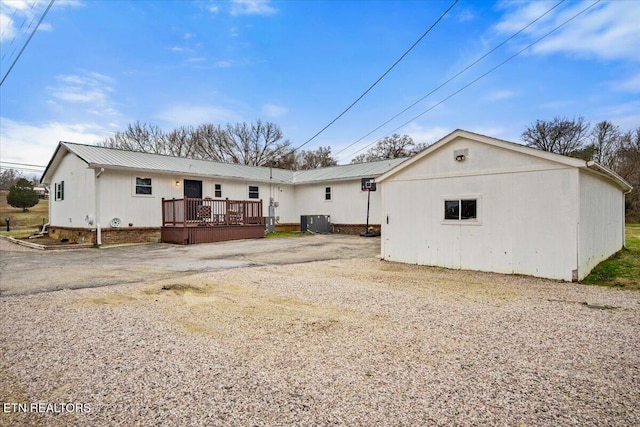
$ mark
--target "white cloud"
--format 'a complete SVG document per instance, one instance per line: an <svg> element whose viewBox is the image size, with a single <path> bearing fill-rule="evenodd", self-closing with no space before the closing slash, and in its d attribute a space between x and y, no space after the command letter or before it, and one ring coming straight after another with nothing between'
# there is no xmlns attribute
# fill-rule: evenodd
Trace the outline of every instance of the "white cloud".
<svg viewBox="0 0 640 427"><path fill-rule="evenodd" d="M53 26L49 23L44 22L38 27L38 31L44 31L48 32L53 31Z"/></svg>
<svg viewBox="0 0 640 427"><path fill-rule="evenodd" d="M562 53L608 60L623 59L636 61L640 60L640 24L640 1L613 1L596 5L534 46L532 52L540 54ZM536 2L524 3L508 2L503 4L507 11L503 19L494 27L500 32L511 33L523 27L551 7L547 2ZM525 31L531 42L547 33L585 8L590 3L573 3L561 10L556 10Z"/></svg>
<svg viewBox="0 0 640 427"><path fill-rule="evenodd" d="M614 90L625 92L636 93L640 93L640 73L638 73L625 79L620 81L614 82L611 85Z"/></svg>
<svg viewBox="0 0 640 427"><path fill-rule="evenodd" d="M445 136L455 129L446 128L440 126L424 127L414 122L406 126L400 131L395 133L404 134L408 134L413 139L415 143L422 143L431 144Z"/></svg>
<svg viewBox="0 0 640 427"><path fill-rule="evenodd" d="M204 123L221 123L242 121L242 116L237 111L220 106L202 105L174 105L162 111L156 115L160 119L166 121L169 125L174 126L190 125L195 126Z"/></svg>
<svg viewBox="0 0 640 427"><path fill-rule="evenodd" d="M511 98L515 96L517 92L506 90L495 90L484 96L484 100L491 101L497 101Z"/></svg>
<svg viewBox="0 0 640 427"><path fill-rule="evenodd" d="M475 16L471 10L467 9L463 9L454 15L455 20L460 23L463 23L471 21L475 19Z"/></svg>
<svg viewBox="0 0 640 427"><path fill-rule="evenodd" d="M3 13L0 16L0 42L4 42L6 40L11 40L16 36L16 31L13 20L8 16Z"/></svg>
<svg viewBox="0 0 640 427"><path fill-rule="evenodd" d="M207 8L208 11L215 14L219 12L219 6L215 5L208 5Z"/></svg>
<svg viewBox="0 0 640 427"><path fill-rule="evenodd" d="M114 108L114 103L111 99L110 94L116 92L111 85L114 82L112 78L103 74L95 72L85 72L81 74L61 75L56 77L60 83L58 86L49 88L49 92L54 99L49 101L50 104L55 105L60 102L74 104L90 104L91 108L86 111L96 115L118 115L118 113Z"/></svg>
<svg viewBox="0 0 640 427"><path fill-rule="evenodd" d="M47 122L36 124L20 122L5 118L1 118L2 124L0 128L0 138L3 142L0 146L0 158L8 162L24 163L40 165L46 165L50 159L59 141L66 141L90 144L97 143L104 139L108 130L94 123L75 123Z"/></svg>
<svg viewBox="0 0 640 427"><path fill-rule="evenodd" d="M262 113L267 116L273 118L278 118L283 116L287 114L289 110L286 107L273 104L267 104L262 107Z"/></svg>
<svg viewBox="0 0 640 427"><path fill-rule="evenodd" d="M269 16L277 13L277 9L269 5L269 0L233 0L230 12L232 16L233 15L254 15Z"/></svg>

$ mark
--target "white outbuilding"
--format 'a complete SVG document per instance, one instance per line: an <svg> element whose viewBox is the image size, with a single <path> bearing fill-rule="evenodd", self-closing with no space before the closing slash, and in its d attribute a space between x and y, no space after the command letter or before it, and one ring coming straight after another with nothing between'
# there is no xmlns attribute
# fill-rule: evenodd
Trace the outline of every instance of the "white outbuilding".
<svg viewBox="0 0 640 427"><path fill-rule="evenodd" d="M393 168L376 179L382 192L382 258L390 261L512 274L521 274L570 281L581 280L600 262L624 247L624 196L633 188L615 173L595 163L555 154L463 130L456 130L415 156Z"/></svg>

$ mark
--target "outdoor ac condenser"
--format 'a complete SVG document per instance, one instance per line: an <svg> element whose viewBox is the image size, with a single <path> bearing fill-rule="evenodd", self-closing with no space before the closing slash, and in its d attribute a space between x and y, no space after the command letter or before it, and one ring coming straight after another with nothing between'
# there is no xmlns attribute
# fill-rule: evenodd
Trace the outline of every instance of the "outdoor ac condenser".
<svg viewBox="0 0 640 427"><path fill-rule="evenodd" d="M301 232L309 232L321 234L327 234L332 232L332 227L330 215L302 215L300 220L301 228Z"/></svg>

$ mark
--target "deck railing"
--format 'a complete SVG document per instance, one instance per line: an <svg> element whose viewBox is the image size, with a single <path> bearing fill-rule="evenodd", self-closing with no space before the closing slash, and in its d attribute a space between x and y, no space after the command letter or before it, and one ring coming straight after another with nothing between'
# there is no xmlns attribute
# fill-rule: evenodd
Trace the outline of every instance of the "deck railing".
<svg viewBox="0 0 640 427"><path fill-rule="evenodd" d="M162 219L164 227L182 227L227 225L265 225L262 213L262 200L256 201L243 200L186 198L180 199L166 199L162 198Z"/></svg>

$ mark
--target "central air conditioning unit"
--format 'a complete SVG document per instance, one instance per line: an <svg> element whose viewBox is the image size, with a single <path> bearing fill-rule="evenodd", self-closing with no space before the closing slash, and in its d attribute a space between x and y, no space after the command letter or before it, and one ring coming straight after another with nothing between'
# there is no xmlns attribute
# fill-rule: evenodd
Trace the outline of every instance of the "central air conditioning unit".
<svg viewBox="0 0 640 427"><path fill-rule="evenodd" d="M301 232L310 232L320 234L327 234L332 232L332 227L330 215L302 215L300 220L301 228Z"/></svg>

